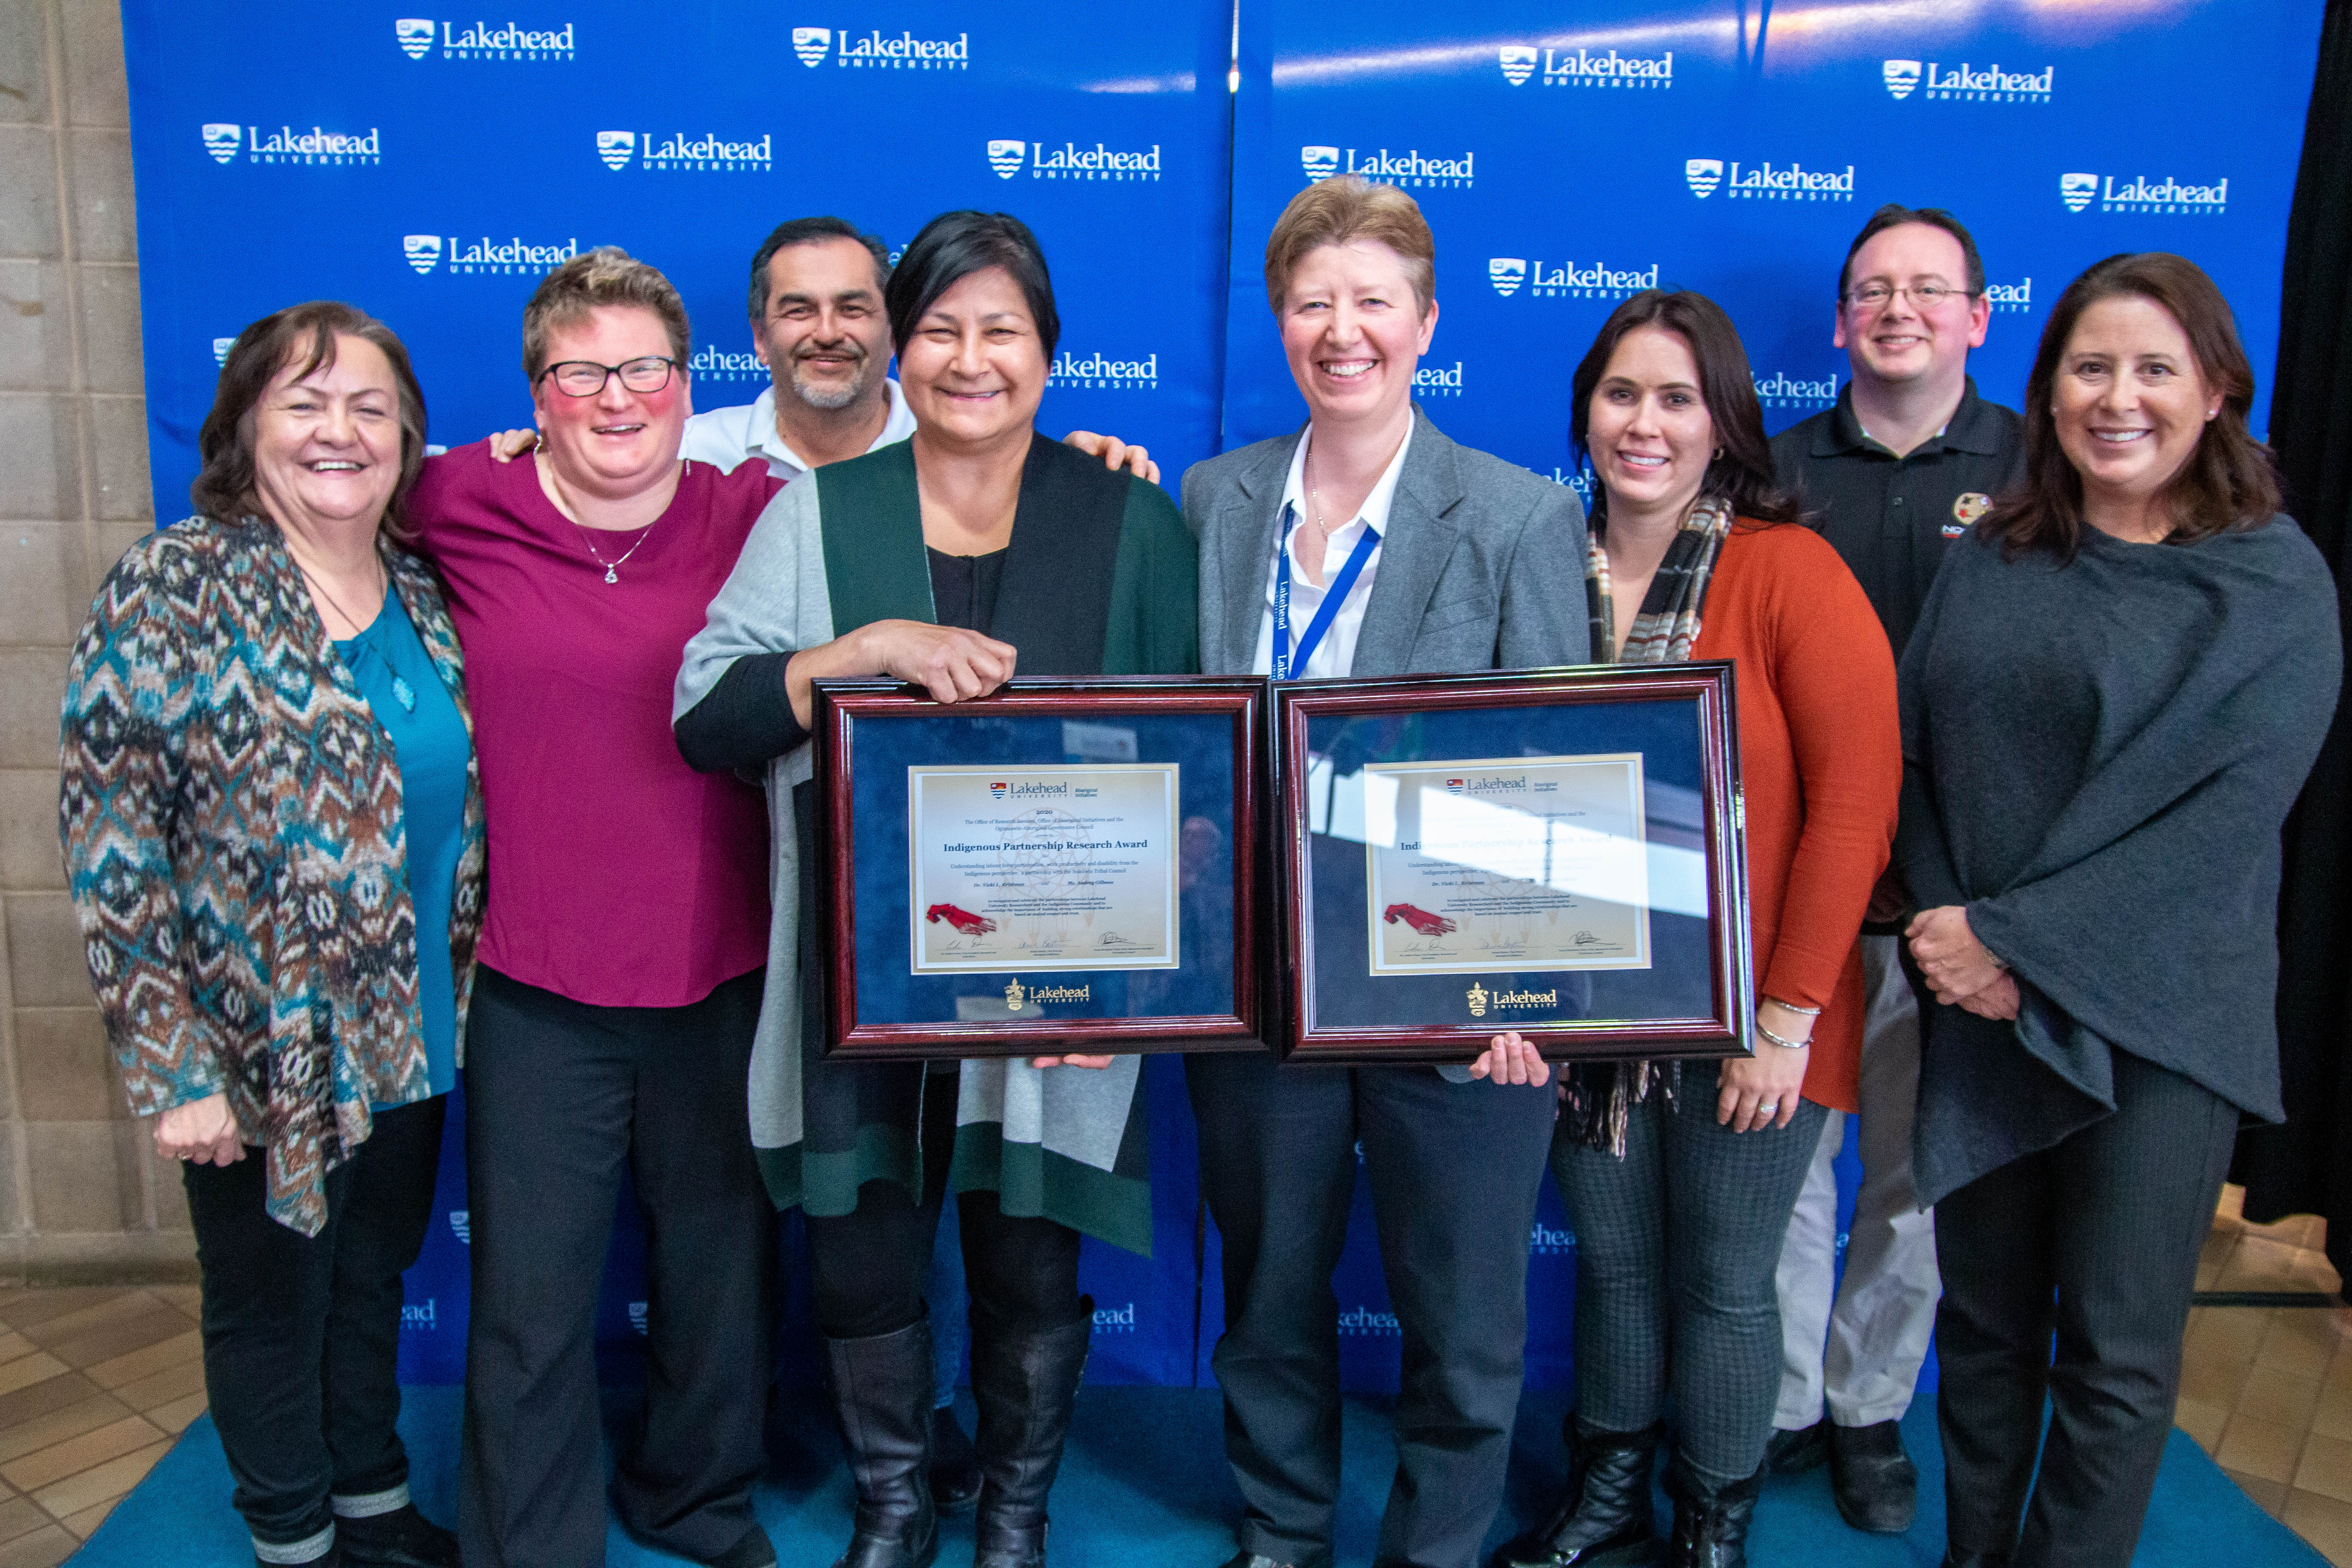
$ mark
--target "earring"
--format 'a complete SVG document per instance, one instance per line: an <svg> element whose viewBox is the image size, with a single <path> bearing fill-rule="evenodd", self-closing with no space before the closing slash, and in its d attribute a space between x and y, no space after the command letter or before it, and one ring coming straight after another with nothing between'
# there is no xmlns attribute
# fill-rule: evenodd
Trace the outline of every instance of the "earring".
<svg viewBox="0 0 2352 1568"><path fill-rule="evenodd" d="M1725 448L1719 446L1715 451L1713 457L1713 460L1721 460L1725 455Z"/></svg>

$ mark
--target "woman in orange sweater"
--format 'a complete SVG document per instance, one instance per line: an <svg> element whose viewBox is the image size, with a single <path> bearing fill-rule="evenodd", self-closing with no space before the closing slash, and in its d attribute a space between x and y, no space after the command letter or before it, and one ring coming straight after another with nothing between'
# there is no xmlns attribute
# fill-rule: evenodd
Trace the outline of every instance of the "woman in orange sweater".
<svg viewBox="0 0 2352 1568"><path fill-rule="evenodd" d="M1669 1390L1678 1424L1667 1489L1675 1500L1675 1568L1740 1565L1778 1384L1780 1338L1773 1276L1783 1236L1828 1108L1855 1109L1864 995L1856 937L1874 884L1888 860L1901 780L1894 664L1883 630L1856 579L1776 486L1747 356L1726 313L1701 295L1651 290L1614 310L1574 376L1573 434L1601 481L1587 575L1595 655L1608 663L1736 659L1753 949L1758 974L1756 1054L1711 1068L1659 1060L1570 1069L1551 1163L1579 1234L1575 1407L1568 1434L1571 1460L1568 1493L1546 1528L1508 1546L1498 1560L1516 1568L1597 1568L1656 1561L1649 1476Z"/></svg>

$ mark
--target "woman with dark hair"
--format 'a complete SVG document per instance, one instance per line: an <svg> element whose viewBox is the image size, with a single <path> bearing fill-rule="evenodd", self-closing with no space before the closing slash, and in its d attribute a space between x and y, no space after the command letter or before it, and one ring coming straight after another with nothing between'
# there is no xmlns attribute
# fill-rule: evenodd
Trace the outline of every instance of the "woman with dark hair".
<svg viewBox="0 0 2352 1568"><path fill-rule="evenodd" d="M904 252L884 296L914 436L796 480L754 529L685 659L675 694L677 745L697 768L765 772L774 845L770 973L752 1067L752 1140L777 1203L804 1208L817 1314L858 1499L847 1568L921 1568L937 1552L936 1512L926 1478L932 1375L923 1284L944 1190L953 1181L971 1298L972 1388L979 1411L978 1568L1039 1568L1045 1554L1046 1509L1088 1343L1092 1307L1076 1287L1080 1232L1145 1252L1151 1234L1138 1058L1079 1057L964 1062L953 1093L920 1066L828 1062L802 1032L822 1028L821 975L802 910L814 889L807 742L815 678L896 676L950 702L989 692L1014 672L1052 675L1186 673L1197 668L1193 542L1164 492L1039 435L1033 427L1060 328L1045 260L1029 229L1007 215L963 211L935 217Z"/></svg>
<svg viewBox="0 0 2352 1568"><path fill-rule="evenodd" d="M411 1504L396 1373L404 1270L416 1258L430 1217L446 1101L457 1072L482 907L483 822L459 645L433 573L404 548L404 510L424 458L425 405L402 344L385 326L347 305L320 300L282 310L247 327L227 354L200 439L194 515L133 545L107 577L72 655L62 720L62 837L92 980L133 1113L153 1116L157 1152L181 1161L201 1273L205 1374L210 1405L258 1563L456 1564L457 1541Z"/></svg>
<svg viewBox="0 0 2352 1568"><path fill-rule="evenodd" d="M1570 1486L1549 1522L1501 1554L1515 1568L1588 1568L1657 1560L1649 1479L1669 1394L1675 1412L1672 1562L1681 1568L1733 1568L1743 1563L1759 1465L1772 1427L1781 1352L1774 1275L1783 1237L1828 1109L1855 1109L1863 1010L1859 925L1889 852L1900 782L1892 655L1876 616L1854 576L1777 488L1747 357L1729 318L1703 295L1647 290L1611 315L1573 377L1572 436L1599 479L1587 580L1595 659L1614 664L1735 659L1754 954L1756 1053L1707 1070L1664 1060L1569 1068L1550 1163L1579 1235L1576 1406L1569 1423Z"/></svg>
<svg viewBox="0 0 2352 1568"><path fill-rule="evenodd" d="M1904 660L1901 686L1906 780L1897 857L1918 913L1906 934L1937 1004L1927 1013L1915 1148L1920 1200L1935 1205L1944 1292L1937 1326L1950 1565L2123 1565L2132 1556L2172 1418L2193 1275L2242 1115L2281 1120L2273 1005L2280 828L2327 730L2342 664L2335 594L2321 555L2284 515L2268 453L2247 432L2254 381L2222 295L2200 269L2176 255L2109 257L2074 280L2052 309L2023 403L2028 474L1948 555Z"/></svg>

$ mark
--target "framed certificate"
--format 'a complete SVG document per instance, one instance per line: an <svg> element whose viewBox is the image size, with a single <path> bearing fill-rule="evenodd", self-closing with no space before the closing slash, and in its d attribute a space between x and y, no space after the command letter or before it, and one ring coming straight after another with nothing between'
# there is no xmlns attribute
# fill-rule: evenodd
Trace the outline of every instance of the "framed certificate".
<svg viewBox="0 0 2352 1568"><path fill-rule="evenodd" d="M1264 680L1171 678L1017 680L984 699L945 706L896 682L819 681L815 690L816 865L829 1054L870 1059L1256 1047L1264 1027L1265 866L1262 853Z"/></svg>
<svg viewBox="0 0 2352 1568"><path fill-rule="evenodd" d="M1753 1005L1731 664L1714 662L1277 684L1272 699L1279 1043L1287 1054L1321 1062L1468 1062L1502 1029L1517 1029L1554 1059L1741 1054L1748 1050Z"/></svg>

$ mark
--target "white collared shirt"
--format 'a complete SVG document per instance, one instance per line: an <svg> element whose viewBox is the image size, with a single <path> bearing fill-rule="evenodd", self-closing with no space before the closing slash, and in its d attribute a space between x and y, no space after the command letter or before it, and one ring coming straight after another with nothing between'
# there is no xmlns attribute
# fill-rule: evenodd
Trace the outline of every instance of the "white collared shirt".
<svg viewBox="0 0 2352 1568"><path fill-rule="evenodd" d="M1382 548L1376 544L1327 629L1294 678L1339 678L1351 673L1357 643L1381 561ZM1378 537L1385 533L1398 480L1412 440L1411 427L1355 518L1328 535L1321 574L1324 584L1331 584L1368 528ZM1323 605L1327 587L1309 581L1295 552L1290 556L1289 630L1294 655L1303 633ZM1312 427L1297 446L1279 505L1291 508L1294 536L1311 510L1304 478ZM1283 554L1279 552L1266 565L1264 615L1251 668L1255 674L1271 674L1276 575Z"/></svg>
<svg viewBox="0 0 2352 1568"><path fill-rule="evenodd" d="M694 414L686 423L680 455L685 459L708 462L726 472L754 457L764 460L771 475L788 484L808 471L810 465L785 445L775 423L775 391L772 383L752 404ZM881 433L868 447L869 451L908 438L917 426L898 382L885 378L888 412Z"/></svg>

